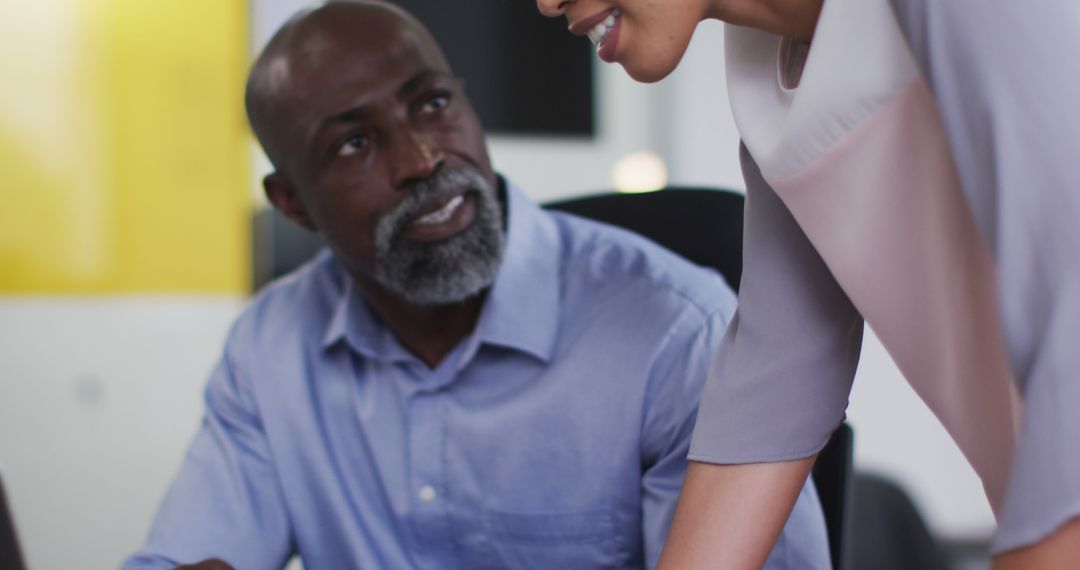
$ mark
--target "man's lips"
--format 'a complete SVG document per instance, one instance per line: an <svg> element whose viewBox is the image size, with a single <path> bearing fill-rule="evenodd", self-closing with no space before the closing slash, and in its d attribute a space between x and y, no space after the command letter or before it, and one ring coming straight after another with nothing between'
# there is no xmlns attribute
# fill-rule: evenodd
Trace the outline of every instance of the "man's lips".
<svg viewBox="0 0 1080 570"><path fill-rule="evenodd" d="M463 203L464 198L461 194L452 198L441 208L414 220L410 225L417 226L429 226L444 223L451 218L459 206Z"/></svg>
<svg viewBox="0 0 1080 570"><path fill-rule="evenodd" d="M425 205L416 215L412 216L400 235L406 239L423 242L438 241L450 238L470 226L475 216L475 208L476 198L471 192L459 191Z"/></svg>
<svg viewBox="0 0 1080 570"><path fill-rule="evenodd" d="M446 207L453 200L463 197L465 190L460 190L449 192L437 198L430 200L417 210L409 219L408 225L412 225L421 219L434 213Z"/></svg>

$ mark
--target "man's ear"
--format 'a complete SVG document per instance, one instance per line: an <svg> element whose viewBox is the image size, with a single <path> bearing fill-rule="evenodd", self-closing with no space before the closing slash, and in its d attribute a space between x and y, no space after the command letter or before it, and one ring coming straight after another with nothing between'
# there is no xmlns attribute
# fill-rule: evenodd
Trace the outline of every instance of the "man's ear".
<svg viewBox="0 0 1080 570"><path fill-rule="evenodd" d="M306 208L297 195L297 190L286 177L275 171L263 178L263 184L265 195L272 204L290 220L311 231L317 231L316 227L307 212Z"/></svg>

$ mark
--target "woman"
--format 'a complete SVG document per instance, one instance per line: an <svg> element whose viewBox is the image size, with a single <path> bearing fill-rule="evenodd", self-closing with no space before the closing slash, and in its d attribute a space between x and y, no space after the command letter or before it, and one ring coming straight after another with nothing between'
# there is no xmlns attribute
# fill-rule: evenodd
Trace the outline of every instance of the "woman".
<svg viewBox="0 0 1080 570"><path fill-rule="evenodd" d="M912 386L941 420L980 476L1000 524L994 545L996 570L1076 567L1080 560L1080 343L1080 177L1070 158L1080 150L1080 82L1073 59L1080 54L1080 3L1052 0L781 0L537 0L541 13L568 18L571 32L591 37L603 61L620 63L635 80L658 81L677 67L698 22L709 17L729 22L725 40L730 98L740 132L747 197L744 267L739 312L720 349L702 400L686 483L661 562L662 568L753 568L762 563L819 450L842 419L859 352L863 319L872 326Z"/></svg>

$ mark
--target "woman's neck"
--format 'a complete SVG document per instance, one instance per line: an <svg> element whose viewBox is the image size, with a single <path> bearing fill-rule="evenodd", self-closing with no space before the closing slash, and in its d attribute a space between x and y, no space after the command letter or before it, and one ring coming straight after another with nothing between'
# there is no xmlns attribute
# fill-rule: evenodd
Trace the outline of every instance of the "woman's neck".
<svg viewBox="0 0 1080 570"><path fill-rule="evenodd" d="M710 0L711 6L708 16L736 25L756 28L770 33L809 42L812 38L824 0Z"/></svg>

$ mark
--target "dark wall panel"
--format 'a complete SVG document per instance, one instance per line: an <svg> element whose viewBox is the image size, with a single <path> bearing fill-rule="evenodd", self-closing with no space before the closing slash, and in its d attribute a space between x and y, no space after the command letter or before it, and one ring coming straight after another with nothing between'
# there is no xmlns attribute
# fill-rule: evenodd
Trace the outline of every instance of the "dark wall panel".
<svg viewBox="0 0 1080 570"><path fill-rule="evenodd" d="M587 39L569 35L565 18L547 18L539 14L533 0L397 0L398 4L412 13L429 27L442 46L456 73L465 79L467 92L487 130L494 133L530 135L592 136L594 130L591 44Z"/></svg>

